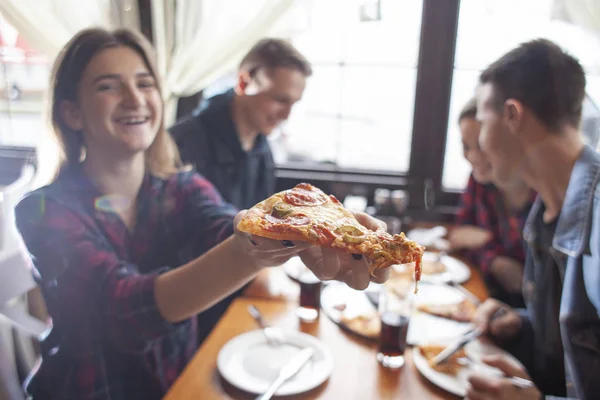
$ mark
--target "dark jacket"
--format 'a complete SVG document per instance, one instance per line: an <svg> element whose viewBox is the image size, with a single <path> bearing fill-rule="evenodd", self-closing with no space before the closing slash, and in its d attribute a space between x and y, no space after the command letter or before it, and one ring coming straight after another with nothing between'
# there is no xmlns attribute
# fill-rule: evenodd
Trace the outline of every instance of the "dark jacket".
<svg viewBox="0 0 600 400"><path fill-rule="evenodd" d="M247 209L273 194L275 189L275 169L273 157L265 135L258 135L253 148L248 153L242 149L232 117L232 103L235 95L233 89L206 100L192 116L177 123L170 131L176 142L184 162L191 164L218 189L224 199L240 209Z"/></svg>

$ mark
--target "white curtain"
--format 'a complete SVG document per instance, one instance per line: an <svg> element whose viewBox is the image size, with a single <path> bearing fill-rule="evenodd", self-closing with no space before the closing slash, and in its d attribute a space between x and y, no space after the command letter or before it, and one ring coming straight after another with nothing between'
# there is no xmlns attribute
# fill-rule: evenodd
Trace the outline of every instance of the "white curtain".
<svg viewBox="0 0 600 400"><path fill-rule="evenodd" d="M72 0L0 0L0 12L3 16L26 40L32 46L52 60L69 39L80 30L88 27L99 26L107 28L126 27L139 30L139 20L136 0L96 0L92 1Z"/></svg>
<svg viewBox="0 0 600 400"><path fill-rule="evenodd" d="M579 26L591 32L595 33L596 37L600 40L600 1L596 0L554 0L553 14L553 18L565 21Z"/></svg>
<svg viewBox="0 0 600 400"><path fill-rule="evenodd" d="M300 0L152 0L153 35L158 57L159 67L165 83L164 92L166 108L165 115L165 125L169 126L174 122L178 97L191 95L201 90L216 79L235 68L243 56L256 41L265 36L280 36L296 29L299 24L298 11L303 9L305 1Z"/></svg>
<svg viewBox="0 0 600 400"><path fill-rule="evenodd" d="M160 73L164 81L165 111L165 126L170 126L175 120L177 98L196 93L221 76L234 70L246 51L263 36L284 36L304 28L307 22L308 4L311 0L151 0L154 44L156 48ZM78 31L86 27L99 26L109 28L123 27L140 30L138 0L0 0L0 13L25 39L30 45L43 53L52 61L68 40ZM58 160L58 150L48 134L39 140L38 149L40 168L34 187L47 183Z"/></svg>
<svg viewBox="0 0 600 400"><path fill-rule="evenodd" d="M119 27L125 27L139 31L140 27L137 0L0 0L0 12L2 16L31 46L45 55L51 62L66 43L81 29L92 27L101 27L112 29ZM50 180L58 163L59 149L49 134L41 134L37 146L39 167L33 187L37 187L45 184Z"/></svg>

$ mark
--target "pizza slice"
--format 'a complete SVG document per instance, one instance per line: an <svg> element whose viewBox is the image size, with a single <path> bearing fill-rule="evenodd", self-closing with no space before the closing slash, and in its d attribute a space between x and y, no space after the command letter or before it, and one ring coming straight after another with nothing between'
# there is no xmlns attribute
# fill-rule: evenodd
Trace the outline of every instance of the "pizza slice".
<svg viewBox="0 0 600 400"><path fill-rule="evenodd" d="M364 255L371 267L371 273L377 269L389 267L394 264L415 263L415 280L420 281L421 262L424 247L406 238L403 232L393 236L381 228L374 232L361 225L350 211L346 209L333 195L329 196L319 189L307 183L301 183L293 188L278 193L252 207L238 224L237 229L250 234L277 240L306 241L318 246L337 249L345 252Z"/></svg>
<svg viewBox="0 0 600 400"><path fill-rule="evenodd" d="M433 344L419 346L419 350L422 356L427 360L430 367L439 372L452 375L456 375L463 366L459 363L458 359L466 357L465 350L461 348L444 362L436 365L433 364L433 360L441 351L445 349L445 346Z"/></svg>
<svg viewBox="0 0 600 400"><path fill-rule="evenodd" d="M472 322L474 318L476 309L476 305L472 302L466 299L465 299L458 303L442 304L421 304L416 307L418 311L428 313L436 316L453 320L460 322Z"/></svg>

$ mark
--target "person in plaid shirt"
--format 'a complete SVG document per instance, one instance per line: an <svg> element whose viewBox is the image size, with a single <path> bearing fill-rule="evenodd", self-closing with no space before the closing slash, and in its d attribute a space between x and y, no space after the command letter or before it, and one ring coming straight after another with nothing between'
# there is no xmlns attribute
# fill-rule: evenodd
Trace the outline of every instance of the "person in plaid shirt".
<svg viewBox="0 0 600 400"><path fill-rule="evenodd" d="M449 237L452 249L465 249L467 257L478 266L488 287L491 296L515 307L524 307L521 291L525 258L524 243L522 234L525 221L536 195L521 179L515 176L509 183L494 185L491 166L479 146L480 123L476 120L476 106L475 99L471 99L464 107L459 117L459 121L465 157L472 166L472 172L466 189L462 195L455 222L456 227L452 229Z"/></svg>
<svg viewBox="0 0 600 400"><path fill-rule="evenodd" d="M34 399L161 399L198 347L198 330L210 329L206 310L250 281L262 268L281 264L297 254L319 278L343 280L355 289L365 289L371 278L365 259L302 243L282 242L244 235L234 229L243 214L224 202L211 184L199 175L181 168L176 147L163 127L162 114L163 104L151 49L143 37L124 29L112 32L100 29L80 31L66 46L56 60L52 75L51 114L55 134L64 154L57 178L49 185L27 195L16 207L16 222L33 261L52 320L52 329L41 344L42 363L27 384L27 390ZM363 214L356 214L359 221L372 230L385 225ZM381 282L387 278L387 271L371 279Z"/></svg>

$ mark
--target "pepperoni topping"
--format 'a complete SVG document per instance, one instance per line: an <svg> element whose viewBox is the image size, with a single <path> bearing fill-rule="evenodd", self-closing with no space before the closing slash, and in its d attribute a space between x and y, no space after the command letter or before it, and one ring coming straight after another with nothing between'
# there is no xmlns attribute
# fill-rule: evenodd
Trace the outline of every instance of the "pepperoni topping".
<svg viewBox="0 0 600 400"><path fill-rule="evenodd" d="M331 201L335 204L341 204L341 203L332 193L329 197Z"/></svg>
<svg viewBox="0 0 600 400"><path fill-rule="evenodd" d="M320 243L324 244L333 242L336 238L335 234L331 232L328 228L322 225L316 225L311 228L315 231L319 238Z"/></svg>
<svg viewBox="0 0 600 400"><path fill-rule="evenodd" d="M327 202L327 196L322 192L318 191L308 190L300 185L298 185L293 189L286 191L285 196L284 194L285 201L289 204L297 206L315 206L323 204Z"/></svg>
<svg viewBox="0 0 600 400"><path fill-rule="evenodd" d="M283 218L278 218L273 216L269 214L265 214L265 219L269 222L275 224L280 224L297 226L309 224L311 222L309 217L303 214L288 215Z"/></svg>

